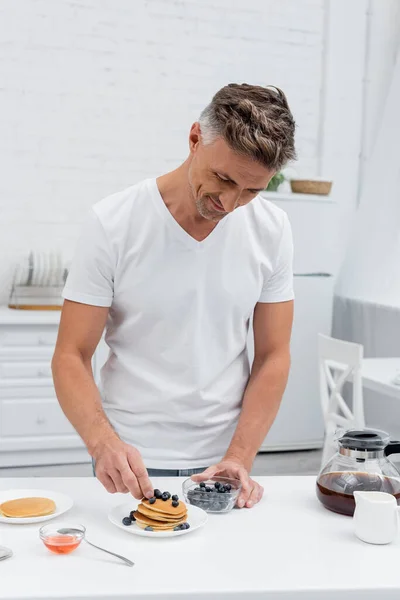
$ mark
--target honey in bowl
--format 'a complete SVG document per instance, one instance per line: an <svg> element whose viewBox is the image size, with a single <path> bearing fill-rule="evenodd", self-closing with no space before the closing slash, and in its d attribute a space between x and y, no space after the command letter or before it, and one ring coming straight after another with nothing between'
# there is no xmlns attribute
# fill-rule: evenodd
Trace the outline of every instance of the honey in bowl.
<svg viewBox="0 0 400 600"><path fill-rule="evenodd" d="M57 554L68 554L74 551L80 544L82 539L77 536L73 535L50 535L43 539L45 546L51 551Z"/></svg>
<svg viewBox="0 0 400 600"><path fill-rule="evenodd" d="M39 535L45 546L52 552L56 554L68 554L73 552L80 544L85 535L85 527L81 525L76 525L57 523L56 524L43 526L39 531Z"/></svg>

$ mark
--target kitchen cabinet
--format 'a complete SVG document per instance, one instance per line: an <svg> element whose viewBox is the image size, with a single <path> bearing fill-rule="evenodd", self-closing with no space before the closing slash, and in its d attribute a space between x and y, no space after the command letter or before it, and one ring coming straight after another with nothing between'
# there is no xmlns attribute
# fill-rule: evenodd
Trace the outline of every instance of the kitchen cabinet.
<svg viewBox="0 0 400 600"><path fill-rule="evenodd" d="M50 364L56 342L60 316L59 311L30 311L14 310L0 307L0 467L79 463L90 462L90 457L82 441L64 415L57 400L53 384ZM93 360L93 368L96 380L99 374L96 366L100 364L96 353ZM104 362L104 343L101 344L102 362Z"/></svg>

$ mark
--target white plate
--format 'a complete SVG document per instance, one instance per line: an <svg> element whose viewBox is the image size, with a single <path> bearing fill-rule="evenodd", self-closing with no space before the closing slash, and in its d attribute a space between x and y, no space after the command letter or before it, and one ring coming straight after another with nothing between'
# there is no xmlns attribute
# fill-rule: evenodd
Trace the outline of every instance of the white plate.
<svg viewBox="0 0 400 600"><path fill-rule="evenodd" d="M42 287L46 285L47 271L47 264L46 255L45 251L40 253L41 267L41 273L40 286L42 286Z"/></svg>
<svg viewBox="0 0 400 600"><path fill-rule="evenodd" d="M57 262L55 253L53 250L49 252L50 277L49 283L50 287L56 285L57 281L56 280L56 276Z"/></svg>
<svg viewBox="0 0 400 600"><path fill-rule="evenodd" d="M33 278L32 282L34 286L40 286L42 271L40 254L41 253L36 251L33 255L33 263L34 265Z"/></svg>
<svg viewBox="0 0 400 600"><path fill-rule="evenodd" d="M36 285L37 277L37 254L34 250L32 253L32 270L31 285L35 286Z"/></svg>
<svg viewBox="0 0 400 600"><path fill-rule="evenodd" d="M38 517L20 518L13 518L5 517L0 514L0 522L11 524L23 524L43 522L59 516L69 510L73 505L73 500L68 496L61 493L48 490L34 489L11 489L13 490L0 491L0 504L9 500L27 497L43 497L51 499L56 503L56 510L53 514Z"/></svg>
<svg viewBox="0 0 400 600"><path fill-rule="evenodd" d="M159 532L146 531L138 526L134 522L129 526L122 525L122 519L130 514L129 513L137 508L139 502L132 499L131 502L116 506L110 512L108 517L111 522L119 528L129 533L140 536L156 538L173 537L187 534L205 525L208 519L207 513L203 510L195 506L187 505L188 512L187 521L190 525L190 529L175 531L157 531Z"/></svg>
<svg viewBox="0 0 400 600"><path fill-rule="evenodd" d="M48 254L49 253L46 252L42 253L43 267L43 271L42 286L48 286L49 284L49 261Z"/></svg>
<svg viewBox="0 0 400 600"><path fill-rule="evenodd" d="M62 259L59 250L56 254L56 282L59 286L63 285L62 274Z"/></svg>
<svg viewBox="0 0 400 600"><path fill-rule="evenodd" d="M20 285L23 286L27 285L27 283L29 275L29 257L24 257L19 263L17 269L18 269L17 273L16 282L15 280L16 285Z"/></svg>

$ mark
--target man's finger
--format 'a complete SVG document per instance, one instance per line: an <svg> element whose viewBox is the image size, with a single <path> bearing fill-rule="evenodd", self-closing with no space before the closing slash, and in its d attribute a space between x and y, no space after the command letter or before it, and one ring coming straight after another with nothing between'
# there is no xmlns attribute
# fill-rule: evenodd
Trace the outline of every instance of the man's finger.
<svg viewBox="0 0 400 600"><path fill-rule="evenodd" d="M259 496L258 500L259 502L262 498L264 493L264 489L263 486L260 485L258 486L259 490Z"/></svg>
<svg viewBox="0 0 400 600"><path fill-rule="evenodd" d="M129 490L123 481L122 477L120 473L117 469L111 469L108 474L111 478L113 482L117 492L122 493L127 493Z"/></svg>
<svg viewBox="0 0 400 600"><path fill-rule="evenodd" d="M142 459L137 457L133 457L128 453L128 461L129 465L135 476L139 490L139 494L141 494L139 499L144 497L150 499L154 494L154 489L148 476L147 470L144 465Z"/></svg>
<svg viewBox="0 0 400 600"><path fill-rule="evenodd" d="M259 501L260 497L259 490L259 485L254 482L253 481L254 486L247 501L245 505L247 508L251 508Z"/></svg>
<svg viewBox="0 0 400 600"><path fill-rule="evenodd" d="M242 509L246 503L249 499L250 495L252 491L252 487L250 477L245 469L240 469L238 474L242 487L240 494L237 501L237 506Z"/></svg>
<svg viewBox="0 0 400 600"><path fill-rule="evenodd" d="M102 484L109 493L113 494L117 492L116 488L113 481L109 475L107 473L96 470L96 476L97 478Z"/></svg>
<svg viewBox="0 0 400 600"><path fill-rule="evenodd" d="M143 495L145 497L148 499L152 498L154 495L154 489L152 484L149 478L147 470L144 467L144 471L140 470L140 471L136 473L137 479Z"/></svg>
<svg viewBox="0 0 400 600"><path fill-rule="evenodd" d="M211 478L217 473L221 470L218 465L209 466L206 470L201 473L197 474L191 476L191 479L195 482L201 482Z"/></svg>
<svg viewBox="0 0 400 600"><path fill-rule="evenodd" d="M123 483L127 487L129 491L136 499L141 500L143 497L139 484L135 475L132 471L128 463L127 466L120 471Z"/></svg>

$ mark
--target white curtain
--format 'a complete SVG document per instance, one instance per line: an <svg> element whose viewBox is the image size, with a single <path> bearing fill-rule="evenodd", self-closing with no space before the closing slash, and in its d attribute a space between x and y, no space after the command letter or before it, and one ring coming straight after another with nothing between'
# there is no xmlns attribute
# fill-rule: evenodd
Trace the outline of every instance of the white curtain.
<svg viewBox="0 0 400 600"><path fill-rule="evenodd" d="M390 88L382 112L376 142L365 170L360 204L356 216L350 241L337 284L334 303L333 332L334 337L363 343L366 357L400 356L400 52L398 52ZM400 433L400 408L392 405L376 394L366 393L365 397L373 410L366 409L367 425L386 427L392 435ZM393 413L388 416L388 408Z"/></svg>
<svg viewBox="0 0 400 600"><path fill-rule="evenodd" d="M365 171L363 189L351 239L337 286L337 296L351 298L379 305L400 308L400 54L398 53L390 88L383 111L376 141Z"/></svg>

